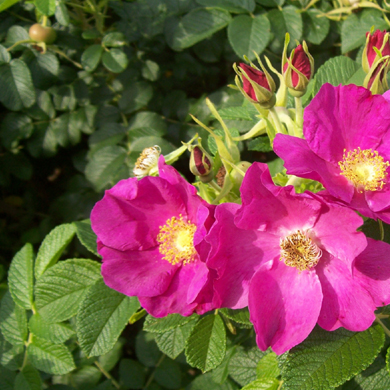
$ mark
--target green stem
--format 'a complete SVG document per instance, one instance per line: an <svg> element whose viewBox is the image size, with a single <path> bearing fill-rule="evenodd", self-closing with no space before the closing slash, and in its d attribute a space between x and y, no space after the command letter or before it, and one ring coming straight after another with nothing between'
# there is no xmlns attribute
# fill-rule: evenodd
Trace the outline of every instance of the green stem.
<svg viewBox="0 0 390 390"><path fill-rule="evenodd" d="M98 361L95 361L94 363L102 374L108 379L111 380L112 383L116 389L120 389L120 384L104 369Z"/></svg>
<svg viewBox="0 0 390 390"><path fill-rule="evenodd" d="M301 97L295 97L296 116L296 123L299 127L301 130L303 127L303 112L302 101Z"/></svg>
<svg viewBox="0 0 390 390"><path fill-rule="evenodd" d="M281 123L277 113L274 107L273 106L270 110L269 108L270 115L274 123L275 127L277 133L287 134L282 124Z"/></svg>
<svg viewBox="0 0 390 390"><path fill-rule="evenodd" d="M380 240L383 241L384 239L384 230L383 223L379 218L378 221L380 233Z"/></svg>
<svg viewBox="0 0 390 390"><path fill-rule="evenodd" d="M7 47L7 51L10 51L15 47L21 44L26 43L31 43L35 42L34 40L30 39L22 40L18 41L8 48Z"/></svg>
<svg viewBox="0 0 390 390"><path fill-rule="evenodd" d="M29 333L29 335L28 339L25 343L25 347L26 347L25 353L22 365L20 368L20 371L24 370L23 369L26 365L28 361L27 348L32 341L33 334L31 333Z"/></svg>
<svg viewBox="0 0 390 390"><path fill-rule="evenodd" d="M389 336L390 338L390 331L384 324L378 316L379 315L374 315L376 316L376 320L382 327L387 336Z"/></svg>
<svg viewBox="0 0 390 390"><path fill-rule="evenodd" d="M41 25L44 27L48 26L47 25L48 18L45 14L44 16L43 14L42 21Z"/></svg>
<svg viewBox="0 0 390 390"><path fill-rule="evenodd" d="M160 358L155 367L153 371L147 381L143 389L143 390L147 388L150 385L154 378L155 374L156 368L158 368L164 359L166 355L162 354L161 358Z"/></svg>
<svg viewBox="0 0 390 390"><path fill-rule="evenodd" d="M145 309L143 309L135 313L130 317L129 322L131 324L133 324L145 316L147 313Z"/></svg>
<svg viewBox="0 0 390 390"><path fill-rule="evenodd" d="M77 67L81 69L83 69L83 66L79 63L75 61L68 57L65 53L60 50L56 49L52 47L50 47L49 50L50 50L65 58L66 59L71 62Z"/></svg>

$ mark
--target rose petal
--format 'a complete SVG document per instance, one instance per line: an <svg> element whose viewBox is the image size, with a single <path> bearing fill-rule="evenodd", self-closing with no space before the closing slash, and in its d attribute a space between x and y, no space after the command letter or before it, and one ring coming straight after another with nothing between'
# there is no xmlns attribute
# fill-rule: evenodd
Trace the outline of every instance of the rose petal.
<svg viewBox="0 0 390 390"><path fill-rule="evenodd" d="M160 227L166 223L167 219L180 214L186 215L186 208L176 189L164 180L160 178L145 177L140 182L133 178L121 181L111 189L106 191L103 199L96 204L91 213L91 225L94 231L104 245L120 250L147 249L156 245L156 240Z"/></svg>
<svg viewBox="0 0 390 390"><path fill-rule="evenodd" d="M321 307L322 299L321 285L315 272L311 271L300 272L295 268L287 266L278 260L264 264L256 273L251 282L249 293L249 303L250 319L253 324L257 335L256 340L260 349L265 351L270 345L275 353L282 354L304 340L310 333L316 324Z"/></svg>
<svg viewBox="0 0 390 390"><path fill-rule="evenodd" d="M304 112L304 135L311 150L326 161L336 163L342 160L344 148L348 151L359 148L364 149L376 148L386 132L390 130L390 112L389 105L381 95L372 95L367 89L350 84L350 85L335 87L329 84L324 84Z"/></svg>
<svg viewBox="0 0 390 390"><path fill-rule="evenodd" d="M320 315L317 323L326 330L332 331L340 327L353 331L363 331L369 327L375 319L374 312L376 308L370 294L360 285L358 280L352 276L352 274L344 262L330 255L325 252L317 266L316 271L321 282L323 294L323 301Z"/></svg>
<svg viewBox="0 0 390 390"><path fill-rule="evenodd" d="M328 203L323 209L313 229L317 240L316 243L334 256L346 263L351 271L352 263L358 255L364 250L367 245L366 236L361 232L356 231L363 223L362 218L353 211L348 208Z"/></svg>
<svg viewBox="0 0 390 390"><path fill-rule="evenodd" d="M214 302L217 307L242 308L248 306L248 293L250 280L263 261L272 259L280 254L279 237L274 235L262 232L258 234L254 231L238 229L234 224L234 214L240 205L226 203L219 205L216 209L216 221L207 238L212 247L210 257L207 262L208 267L217 270L218 277L214 282Z"/></svg>
<svg viewBox="0 0 390 390"><path fill-rule="evenodd" d="M98 249L103 258L102 273L105 283L113 289L129 296L154 296L162 293L166 291L179 265L174 266L167 261L162 259L159 251L157 247L151 249L146 251L120 251L103 246Z"/></svg>
<svg viewBox="0 0 390 390"><path fill-rule="evenodd" d="M354 187L345 177L340 174L340 169L338 165L326 161L311 151L305 140L287 135L277 134L274 141L274 150L277 155L285 161L284 165L287 170L287 174L293 175L318 181L323 184L326 189L334 196L340 198L346 202L350 202L354 193Z"/></svg>
<svg viewBox="0 0 390 390"><path fill-rule="evenodd" d="M139 301L144 309L153 316L158 318L167 316L169 314L178 313L184 316L187 316L192 314L197 305L197 302L189 302L188 295L193 301L193 296L197 295L194 290L189 292L190 285L192 290L196 289L198 294L201 289L207 280L207 277L199 278L196 283L191 284L192 279L196 278L197 273L201 272L203 276L206 269L204 264L199 260L180 267L177 271L172 279L168 289L163 293L154 297L139 297Z"/></svg>
<svg viewBox="0 0 390 390"><path fill-rule="evenodd" d="M354 266L354 278L357 279L361 286L368 291L377 307L390 304L390 245L384 242L367 238L368 243L367 247L356 259Z"/></svg>

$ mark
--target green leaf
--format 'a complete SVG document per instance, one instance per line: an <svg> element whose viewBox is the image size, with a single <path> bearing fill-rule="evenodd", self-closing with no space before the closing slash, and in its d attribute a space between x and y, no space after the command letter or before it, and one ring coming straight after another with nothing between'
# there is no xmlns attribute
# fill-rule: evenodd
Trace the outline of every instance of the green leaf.
<svg viewBox="0 0 390 390"><path fill-rule="evenodd" d="M206 7L215 7L224 9L232 13L245 13L254 11L256 5L254 0L197 0L197 3Z"/></svg>
<svg viewBox="0 0 390 390"><path fill-rule="evenodd" d="M99 279L89 290L81 304L77 316L77 334L81 349L90 357L102 355L112 349L127 323L130 317L137 311L140 306L136 297L129 297L118 292L106 286L103 279Z"/></svg>
<svg viewBox="0 0 390 390"><path fill-rule="evenodd" d="M364 332L352 332L341 328L331 332L325 331L317 326L310 335L304 342L290 350L285 365L283 366L282 377L284 380L284 385L287 390L310 390L314 388L320 388L324 390L336 387L360 372L371 364L384 344L384 332L379 324L375 324Z"/></svg>
<svg viewBox="0 0 390 390"><path fill-rule="evenodd" d="M33 366L29 364L23 367L23 368L16 377L14 390L42 390L42 381L39 372Z"/></svg>
<svg viewBox="0 0 390 390"><path fill-rule="evenodd" d="M307 11L308 12L303 13L303 17L304 35L308 41L316 45L318 45L322 43L328 34L330 26L329 18L323 17L317 17L322 14L319 10L312 8Z"/></svg>
<svg viewBox="0 0 390 390"><path fill-rule="evenodd" d="M198 375L186 388L186 390L238 390L238 386L228 379L222 384L218 384L213 380L212 373L207 373L202 375Z"/></svg>
<svg viewBox="0 0 390 390"><path fill-rule="evenodd" d="M104 147L111 145L115 145L122 141L126 134L126 128L122 125L118 123L105 123L96 131L90 136L88 141L90 148L88 156L90 159L94 153L98 150Z"/></svg>
<svg viewBox="0 0 390 390"><path fill-rule="evenodd" d="M294 6L285 6L282 10L276 9L271 10L267 15L271 26L271 30L274 34L274 40L269 47L274 51L278 52L282 52L284 44L285 36L286 32L290 33L290 38L289 50L293 49L295 46L295 41L301 39L303 30L303 25L301 15L298 9Z"/></svg>
<svg viewBox="0 0 390 390"><path fill-rule="evenodd" d="M257 379L257 366L260 359L265 356L266 353L261 351L256 347L250 350L246 351L241 347L237 351L230 361L229 366L229 373L232 378L238 383L242 386L246 385L253 381Z"/></svg>
<svg viewBox="0 0 390 390"><path fill-rule="evenodd" d="M122 359L119 366L119 374L120 382L123 387L127 389L140 389L144 388L146 376L146 372L145 367L141 365L138 361L130 359Z"/></svg>
<svg viewBox="0 0 390 390"><path fill-rule="evenodd" d="M259 54L265 49L270 38L270 23L266 16L260 15L253 18L247 15L241 15L234 18L228 27L228 38L231 45L237 55L242 58L245 56L252 60L256 58L253 51Z"/></svg>
<svg viewBox="0 0 390 390"><path fill-rule="evenodd" d="M24 345L13 345L8 342L0 331L0 365L9 370L16 371L22 366L24 357Z"/></svg>
<svg viewBox="0 0 390 390"><path fill-rule="evenodd" d="M222 362L217 368L212 371L212 375L213 379L216 383L222 384L225 383L227 378L229 374L229 364L232 357L236 352L236 346L230 347L232 348L227 349L225 356Z"/></svg>
<svg viewBox="0 0 390 390"><path fill-rule="evenodd" d="M259 362L256 370L258 379L267 378L275 378L279 376L280 374L280 370L278 366L278 364L277 357L275 353L271 352L263 357Z"/></svg>
<svg viewBox="0 0 390 390"><path fill-rule="evenodd" d="M248 325L252 326L252 324L250 321L248 308L238 309L234 310L225 308L226 309L221 309L220 312L226 317L236 322L244 325Z"/></svg>
<svg viewBox="0 0 390 390"><path fill-rule="evenodd" d="M25 309L31 309L33 301L33 248L31 244L27 243L24 247L17 252L11 263L8 276L8 280L10 292L15 302L21 307Z"/></svg>
<svg viewBox="0 0 390 390"><path fill-rule="evenodd" d="M35 263L35 276L37 279L49 268L56 264L65 248L70 242L75 234L76 230L74 224L62 224L53 229L45 238L42 243L38 251Z"/></svg>
<svg viewBox="0 0 390 390"><path fill-rule="evenodd" d="M76 389L90 389L95 388L102 376L102 374L98 368L94 366L84 366L72 374L72 383Z"/></svg>
<svg viewBox="0 0 390 390"><path fill-rule="evenodd" d="M117 341L112 349L107 353L100 356L99 356L98 360L100 365L108 372L112 370L116 365L121 358L122 357L122 353L123 347L126 342L126 340L122 337L120 337L118 341Z"/></svg>
<svg viewBox="0 0 390 390"><path fill-rule="evenodd" d="M19 113L9 112L3 119L0 128L0 135L3 145L8 149L13 149L18 146L21 139L29 138L31 135L34 129L31 118L29 116Z"/></svg>
<svg viewBox="0 0 390 390"><path fill-rule="evenodd" d="M155 381L162 386L168 389L176 389L180 388L181 384L181 378L182 374L179 365L175 361L165 359L155 370Z"/></svg>
<svg viewBox="0 0 390 390"><path fill-rule="evenodd" d="M248 148L249 150L258 151L265 153L270 152L273 150L268 136L263 136L250 140L248 144Z"/></svg>
<svg viewBox="0 0 390 390"><path fill-rule="evenodd" d="M49 323L43 320L43 319L38 313L30 317L29 323L29 328L31 333L40 338L50 341L55 344L62 343L66 341L76 333L69 325L62 323Z"/></svg>
<svg viewBox="0 0 390 390"><path fill-rule="evenodd" d="M11 60L11 56L10 54L4 46L0 45L0 65L7 63L9 63Z"/></svg>
<svg viewBox="0 0 390 390"><path fill-rule="evenodd" d="M7 108L13 111L20 111L23 107L27 108L31 106L35 103L36 97L30 71L25 63L19 59L14 59L8 64L0 65L0 100L4 105Z"/></svg>
<svg viewBox="0 0 390 390"><path fill-rule="evenodd" d="M104 36L101 44L107 47L118 47L122 46L126 44L126 39L123 33L119 32L111 32Z"/></svg>
<svg viewBox="0 0 390 390"><path fill-rule="evenodd" d="M110 71L114 73L120 73L124 71L127 67L128 63L128 59L126 54L120 49L114 48L107 52L105 51L102 56L102 62L105 67Z"/></svg>
<svg viewBox="0 0 390 390"><path fill-rule="evenodd" d="M357 48L364 44L366 40L366 32L370 31L370 30L373 25L375 30L379 29L382 30L388 28L386 21L383 19L380 11L371 9L365 9L359 14L351 13L343 23L341 30L341 44L342 53L345 53Z"/></svg>
<svg viewBox="0 0 390 390"><path fill-rule="evenodd" d="M76 233L78 238L85 248L87 248L89 251L97 256L100 256L97 251L97 237L95 233L93 231L91 227L91 221L89 220L85 220L83 221L73 222L76 228Z"/></svg>
<svg viewBox="0 0 390 390"><path fill-rule="evenodd" d="M185 352L189 364L198 368L205 372L217 367L222 361L225 355L226 347L226 331L222 320L219 315L210 314L200 320L196 325L187 341Z"/></svg>
<svg viewBox="0 0 390 390"><path fill-rule="evenodd" d="M153 367L157 364L160 359L162 354L156 344L155 339L155 334L142 331L136 336L136 342L135 347L136 355L139 361L144 365L148 367Z"/></svg>
<svg viewBox="0 0 390 390"><path fill-rule="evenodd" d="M151 85L145 82L133 82L124 92L119 100L119 107L124 114L129 114L147 105L151 99L153 95L153 89Z"/></svg>
<svg viewBox="0 0 390 390"><path fill-rule="evenodd" d="M0 12L1 12L15 4L21 0L0 0Z"/></svg>
<svg viewBox="0 0 390 390"><path fill-rule="evenodd" d="M328 83L332 84L333 86L337 86L341 84L345 85L354 73L358 70L359 66L356 62L349 58L344 56L339 56L330 59L323 64L318 70L315 77L314 95L316 95L323 84Z"/></svg>
<svg viewBox="0 0 390 390"><path fill-rule="evenodd" d="M71 354L66 346L62 344L55 344L34 336L27 349L27 354L31 363L38 369L49 374L56 375L63 375L71 371L76 368Z"/></svg>
<svg viewBox="0 0 390 390"><path fill-rule="evenodd" d="M42 15L50 16L54 14L56 9L56 0L34 0L35 5L40 13L44 14Z"/></svg>
<svg viewBox="0 0 390 390"><path fill-rule="evenodd" d="M171 48L178 51L187 48L204 39L209 37L216 32L225 27L230 23L231 17L229 13L223 10L214 8L209 9L203 8L199 8L189 12L180 20L170 20L168 24L166 24L165 34L168 43Z"/></svg>
<svg viewBox="0 0 390 390"><path fill-rule="evenodd" d="M55 12L55 17L59 24L60 24L63 26L68 26L70 21L70 19L68 11L66 6L62 0L58 1L57 6Z"/></svg>
<svg viewBox="0 0 390 390"><path fill-rule="evenodd" d="M218 111L222 119L227 120L242 120L251 121L254 119L250 112L248 111L247 107L227 107L229 108L224 108Z"/></svg>
<svg viewBox="0 0 390 390"><path fill-rule="evenodd" d="M22 27L18 25L14 25L8 29L5 44L6 47L12 46L18 42L21 41L30 40L30 38L27 29ZM24 50L24 48L29 44L25 43L24 43L16 45L12 49L12 51L17 51Z"/></svg>
<svg viewBox="0 0 390 390"><path fill-rule="evenodd" d="M279 386L279 382L277 379L267 378L261 378L263 379L258 379L242 388L241 390L278 390Z"/></svg>
<svg viewBox="0 0 390 390"><path fill-rule="evenodd" d="M186 342L196 324L197 320L192 320L184 325L168 330L163 333L158 333L155 339L158 346L161 351L172 359L175 359L180 353L184 351Z"/></svg>
<svg viewBox="0 0 390 390"><path fill-rule="evenodd" d="M92 72L95 70L99 63L104 50L102 46L97 44L88 47L83 53L81 59L81 64L83 65L84 69L88 71L88 72Z"/></svg>
<svg viewBox="0 0 390 390"><path fill-rule="evenodd" d="M143 111L135 114L130 120L128 126L128 135L131 137L136 138L144 136L163 136L166 132L167 128L167 124L161 116L154 112L147 111Z"/></svg>
<svg viewBox="0 0 390 390"><path fill-rule="evenodd" d="M146 60L143 66L141 71L144 78L151 81L156 81L159 77L159 65L155 62L150 60Z"/></svg>
<svg viewBox="0 0 390 390"><path fill-rule="evenodd" d="M14 383L16 375L17 374L0 366L0 389L3 390L14 390Z"/></svg>
<svg viewBox="0 0 390 390"><path fill-rule="evenodd" d="M125 149L119 146L114 145L101 148L98 153L93 154L85 169L85 176L93 185L97 192L105 188L109 183L113 184L115 175L124 163L127 153Z"/></svg>
<svg viewBox="0 0 390 390"><path fill-rule="evenodd" d="M195 319L199 318L199 316L195 314L191 316L184 317L179 314L171 314L167 316L162 318L156 318L150 315L146 317L143 328L145 331L157 333L163 333L170 330L183 325Z"/></svg>
<svg viewBox="0 0 390 390"><path fill-rule="evenodd" d="M0 310L0 329L4 337L7 341L13 345L23 345L27 338L28 333L27 324L27 318L25 310L15 304L9 291L4 296L1 301Z"/></svg>
<svg viewBox="0 0 390 390"><path fill-rule="evenodd" d="M89 287L93 285L100 275L100 263L91 260L79 259L69 259L71 260L62 261L49 269L38 281L35 287L36 305L37 310L44 320L51 323L64 321L72 317L77 313L79 304L83 299Z"/></svg>

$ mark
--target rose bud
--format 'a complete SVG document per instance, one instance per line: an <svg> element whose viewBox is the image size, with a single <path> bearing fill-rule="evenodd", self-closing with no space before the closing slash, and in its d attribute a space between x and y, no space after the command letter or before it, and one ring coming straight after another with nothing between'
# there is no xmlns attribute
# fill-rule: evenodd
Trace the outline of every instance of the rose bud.
<svg viewBox="0 0 390 390"><path fill-rule="evenodd" d="M268 109L274 107L276 100L275 93L276 86L274 81L268 72L266 71L261 62L260 63L262 70L260 70L251 63L251 67L241 62L238 67L235 63L233 67L237 75L235 81L238 88L249 101L254 104L258 104L263 108Z"/></svg>
<svg viewBox="0 0 390 390"><path fill-rule="evenodd" d="M289 37L286 37L282 61L283 76L290 93L295 97L300 97L306 92L307 86L314 72L314 60L308 50L305 40L302 45L298 45L291 53L290 57L287 60L287 49L289 41Z"/></svg>
<svg viewBox="0 0 390 390"><path fill-rule="evenodd" d="M389 57L384 57L376 62L364 79L363 86L368 89L374 94L379 94L381 95L388 90L387 76L390 66L390 62Z"/></svg>
<svg viewBox="0 0 390 390"><path fill-rule="evenodd" d="M161 152L161 148L157 145L144 149L141 154L138 158L135 164L133 171L134 176L140 179L149 175L151 170L156 170L157 168L158 160Z"/></svg>
<svg viewBox="0 0 390 390"><path fill-rule="evenodd" d="M389 33L385 31L376 30L372 36L368 31L366 34L366 44L363 52L362 59L362 66L365 73L369 73L371 69L380 58L386 56L390 55ZM380 54L379 56L378 51Z"/></svg>
<svg viewBox="0 0 390 390"><path fill-rule="evenodd" d="M206 183L212 180L214 176L212 169L212 159L200 144L193 147L191 151L190 164L190 170L194 175L199 177L201 181Z"/></svg>

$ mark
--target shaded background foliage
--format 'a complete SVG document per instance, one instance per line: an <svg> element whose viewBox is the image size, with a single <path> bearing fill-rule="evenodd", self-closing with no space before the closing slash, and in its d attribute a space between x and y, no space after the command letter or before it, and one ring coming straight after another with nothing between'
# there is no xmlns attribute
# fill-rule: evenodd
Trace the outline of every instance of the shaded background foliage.
<svg viewBox="0 0 390 390"><path fill-rule="evenodd" d="M168 326L150 324L152 320L147 316L144 332L141 320L126 327L121 338L115 343L127 320L114 333L113 344L100 349L90 360L80 333L75 336L75 315L88 306L92 288L87 297L79 296L67 315L41 320L35 314L27 327L26 311L18 316L6 282L7 274L12 257L26 243L32 243L36 251L46 235L57 225L88 218L91 209L105 190L121 179L131 176L135 161L144 148L158 144L165 155L198 133L206 140L208 135L191 120L190 113L203 122L218 128L205 103L206 95L213 101L232 132L238 135L247 131L257 122L256 115L238 92L226 87L235 78L231 65L247 56L253 61L254 52L267 55L276 70L280 68L285 32L290 34L292 48L297 40L306 40L318 68L328 59L343 54L347 56L319 72L306 99L306 105L322 83L337 75L337 70L342 70L341 83L353 76L358 85L363 76L357 72L366 33L373 25L377 29L388 29L388 22L384 12L374 7L363 8L334 15L330 13L344 4L322 0L317 2L281 0L188 0L86 1L38 0L27 2L0 0L0 101L2 105L0 132L0 276L3 313L7 312L21 332L8 334L6 325L0 334L0 389L39 389L42 385L51 389L110 389L116 382L123 389L180 389L238 389L269 374L264 389L277 389L283 358L277 362L275 356L263 361L265 354L257 349L247 312L237 313L222 312L211 322L210 316L201 319L228 347L221 358L222 364L211 372L201 375L187 363L183 353L187 340L199 319ZM97 259L88 225L78 224L66 245L58 249L52 260L86 257ZM239 145L244 160L272 161L270 167L274 174L282 167L264 140L253 140ZM55 42L46 48L29 40L29 26L46 18L58 35ZM53 340L45 340L45 320L60 326L55 334L66 357L55 364L43 352ZM376 376L388 381L384 349L370 369ZM31 365L23 365L23 344L31 334L42 336L29 344ZM333 388L365 368L372 360L369 355L354 373L341 374L341 382L318 388ZM175 163L177 168L191 180L187 155ZM360 388L358 383L368 383L362 372L342 389ZM35 285L35 303L44 314L41 287ZM138 308L134 300L126 313L136 315ZM33 263L33 246L24 249L32 252L23 261ZM377 234L376 227L368 226L367 231ZM92 271L94 283L102 283ZM192 365L201 368L202 363L191 361ZM260 358L266 368L258 369ZM379 388L366 384L364 389Z"/></svg>

